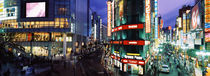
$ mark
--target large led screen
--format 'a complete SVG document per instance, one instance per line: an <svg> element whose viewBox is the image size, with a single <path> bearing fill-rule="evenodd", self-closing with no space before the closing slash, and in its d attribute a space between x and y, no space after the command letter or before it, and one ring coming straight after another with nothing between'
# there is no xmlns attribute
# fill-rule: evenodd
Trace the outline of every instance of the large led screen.
<svg viewBox="0 0 210 76"><path fill-rule="evenodd" d="M26 3L26 17L45 17L46 15L46 2L29 2L31 3Z"/></svg>

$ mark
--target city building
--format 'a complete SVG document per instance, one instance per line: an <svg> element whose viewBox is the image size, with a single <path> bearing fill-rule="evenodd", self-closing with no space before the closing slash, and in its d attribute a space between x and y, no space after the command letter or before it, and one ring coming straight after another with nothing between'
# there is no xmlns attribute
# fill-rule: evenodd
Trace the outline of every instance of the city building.
<svg viewBox="0 0 210 76"><path fill-rule="evenodd" d="M107 34L107 26L105 24L101 23L100 30L100 40L101 42L105 42L108 41Z"/></svg>
<svg viewBox="0 0 210 76"><path fill-rule="evenodd" d="M100 17L96 12L92 12L91 17L91 38L95 41L99 41L100 39L100 27L102 23L102 21Z"/></svg>
<svg viewBox="0 0 210 76"><path fill-rule="evenodd" d="M151 47L149 50L150 45L151 31L153 24L151 21L151 15L153 15L153 12L151 7L152 3L157 3L157 0L109 0L107 3L107 11L108 17L107 30L107 34L111 39L110 43L111 45L111 64L113 64L120 69L120 71L124 72L128 72L132 74L144 75L148 73L150 61L150 49L152 49ZM158 33L158 26L156 26L156 32L154 33ZM157 14L152 18L158 17ZM157 7L156 10L157 12ZM110 34L111 31L111 36Z"/></svg>
<svg viewBox="0 0 210 76"><path fill-rule="evenodd" d="M89 21L89 0L0 0L0 29L3 30L1 33L8 34L8 33L12 33L14 34L14 38L12 41L24 47L26 52L28 53L32 53L33 55L42 56L46 56L59 55L61 54L65 56L70 54L72 50L77 51L79 47L87 41Z"/></svg>

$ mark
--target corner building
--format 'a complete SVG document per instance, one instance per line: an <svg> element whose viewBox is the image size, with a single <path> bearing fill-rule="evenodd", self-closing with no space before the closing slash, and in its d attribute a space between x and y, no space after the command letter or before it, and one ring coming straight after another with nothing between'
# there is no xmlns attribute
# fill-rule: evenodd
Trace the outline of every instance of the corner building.
<svg viewBox="0 0 210 76"><path fill-rule="evenodd" d="M111 29L112 27L111 34L111 42L110 40L111 46L111 64L113 64L117 67L118 67L120 71L125 72L132 73L130 74L144 75L146 74L149 66L150 58L149 49L151 29L151 5L150 7L151 1L149 0L113 0L107 2L109 9L109 2L111 2L111 12L110 14L108 10L108 15L109 17L111 13L111 18L108 17L108 26L106 27L109 27L109 22L111 22Z"/></svg>
<svg viewBox="0 0 210 76"><path fill-rule="evenodd" d="M89 0L0 0L0 30L3 30L4 35L12 34L14 35L14 39L12 41L24 47L26 52L28 53L32 53L33 55L42 56L64 55L69 55L73 49L77 51L77 50L80 46L81 45L87 41L86 37L88 36L89 18Z"/></svg>

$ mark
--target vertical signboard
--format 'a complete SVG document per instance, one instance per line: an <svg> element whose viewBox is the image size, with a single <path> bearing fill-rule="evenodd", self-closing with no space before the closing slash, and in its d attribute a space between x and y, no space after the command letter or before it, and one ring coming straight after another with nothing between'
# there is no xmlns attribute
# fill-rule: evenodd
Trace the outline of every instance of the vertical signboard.
<svg viewBox="0 0 210 76"><path fill-rule="evenodd" d="M182 27L182 23L180 22L182 22L182 18L180 17L178 17L178 25L180 29Z"/></svg>
<svg viewBox="0 0 210 76"><path fill-rule="evenodd" d="M210 42L210 33L205 33L205 42Z"/></svg>
<svg viewBox="0 0 210 76"><path fill-rule="evenodd" d="M205 48L206 50L210 50L210 32L209 34L210 30L210 0L205 0L204 7L205 5L205 40L206 44Z"/></svg>
<svg viewBox="0 0 210 76"><path fill-rule="evenodd" d="M122 19L124 11L124 9L123 2L124 4L123 0L121 0L119 3L119 16L122 21Z"/></svg>
<svg viewBox="0 0 210 76"><path fill-rule="evenodd" d="M107 36L111 37L109 36L111 36L111 1L107 1L107 20L108 18L107 23Z"/></svg>
<svg viewBox="0 0 210 76"><path fill-rule="evenodd" d="M0 18L4 17L4 0L0 0Z"/></svg>
<svg viewBox="0 0 210 76"><path fill-rule="evenodd" d="M163 26L163 19L161 19L161 25L160 27L162 30Z"/></svg>
<svg viewBox="0 0 210 76"><path fill-rule="evenodd" d="M146 12L145 13L146 18L145 16L145 22L146 20L145 25L146 23L145 27L146 33L150 33L151 31L151 18L150 14L151 16L150 12L151 13L150 0L145 0L145 6L146 4L145 9Z"/></svg>
<svg viewBox="0 0 210 76"><path fill-rule="evenodd" d="M186 33L186 15L187 14L183 13L183 32Z"/></svg>
<svg viewBox="0 0 210 76"><path fill-rule="evenodd" d="M200 24L199 11L198 7L199 9L198 4L196 4L192 10L192 15L191 24L192 22L191 26L192 24L191 29L193 29L193 30L197 28L198 24Z"/></svg>
<svg viewBox="0 0 210 76"><path fill-rule="evenodd" d="M114 17L115 19L114 14L115 14L114 11L115 1L113 0L112 5L112 27L110 28L114 28Z"/></svg>
<svg viewBox="0 0 210 76"><path fill-rule="evenodd" d="M157 0L155 0L155 39L159 38L158 37L158 28L159 30L158 25L158 4Z"/></svg>
<svg viewBox="0 0 210 76"><path fill-rule="evenodd" d="M210 1L209 0L205 0L205 23L210 23ZM210 28L210 24L205 25L209 27L207 28Z"/></svg>

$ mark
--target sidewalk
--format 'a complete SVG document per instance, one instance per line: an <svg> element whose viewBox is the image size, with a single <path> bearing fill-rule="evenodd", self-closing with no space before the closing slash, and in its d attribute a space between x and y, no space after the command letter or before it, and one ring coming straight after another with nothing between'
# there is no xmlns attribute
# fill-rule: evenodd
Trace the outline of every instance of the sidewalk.
<svg viewBox="0 0 210 76"><path fill-rule="evenodd" d="M73 65L71 63L67 63L66 66L68 68L64 68L64 66L61 62L60 64L53 64L53 69L50 68L50 69L41 73L36 75L36 76L85 76L83 75L82 75L81 70L81 69L77 64L76 70L75 70ZM75 75L74 74L75 72Z"/></svg>
<svg viewBox="0 0 210 76"><path fill-rule="evenodd" d="M195 70L195 76L202 76L202 70L199 68L194 68Z"/></svg>
<svg viewBox="0 0 210 76"><path fill-rule="evenodd" d="M2 69L4 69L0 72L0 76L4 74L3 73L7 71L8 69L10 71L10 75L13 76L22 76L24 75L22 74L21 73L21 69L18 69L14 64L8 63L3 65L2 64ZM37 74L48 70L51 68L48 66L44 66L46 67L35 67L35 74ZM29 76L33 76L33 74L29 73L31 74L27 73L29 74L24 74L25 75Z"/></svg>

